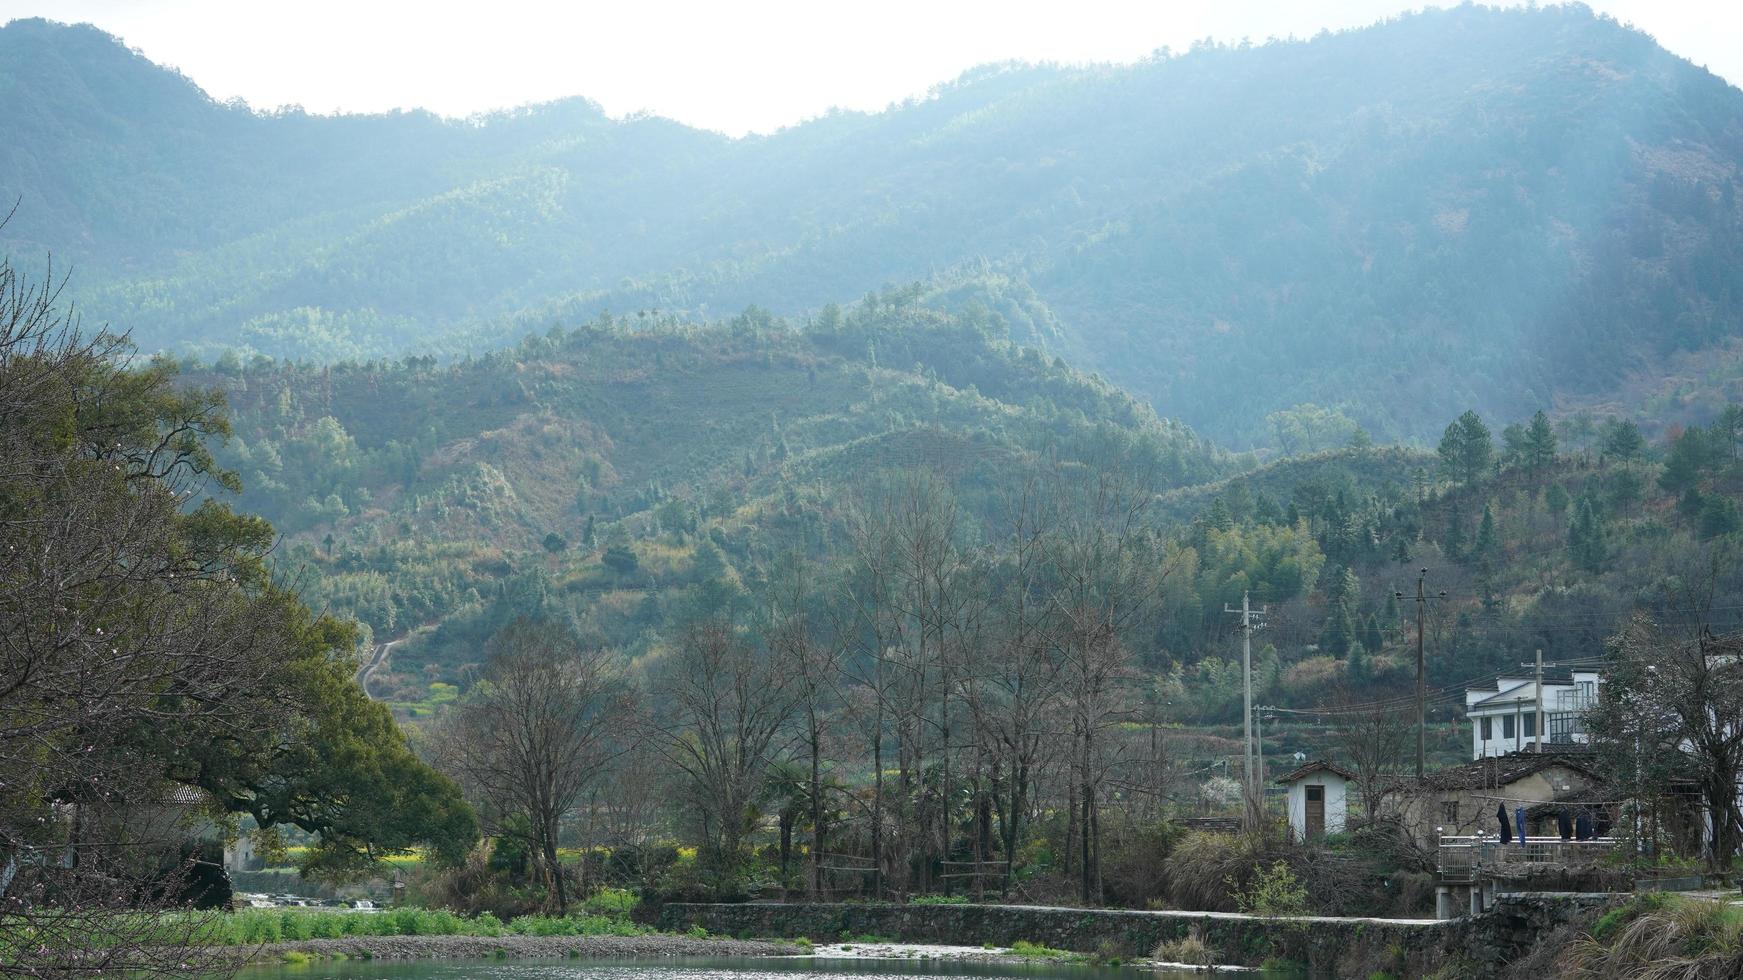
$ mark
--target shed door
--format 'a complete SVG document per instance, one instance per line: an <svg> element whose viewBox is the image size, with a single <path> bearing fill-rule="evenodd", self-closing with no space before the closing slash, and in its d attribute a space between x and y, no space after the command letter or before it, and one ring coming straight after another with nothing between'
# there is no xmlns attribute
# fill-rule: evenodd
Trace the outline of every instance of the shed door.
<svg viewBox="0 0 1743 980"><path fill-rule="evenodd" d="M1323 836L1325 828L1325 794L1323 785L1309 783L1305 788L1305 829L1307 838L1313 838Z"/></svg>

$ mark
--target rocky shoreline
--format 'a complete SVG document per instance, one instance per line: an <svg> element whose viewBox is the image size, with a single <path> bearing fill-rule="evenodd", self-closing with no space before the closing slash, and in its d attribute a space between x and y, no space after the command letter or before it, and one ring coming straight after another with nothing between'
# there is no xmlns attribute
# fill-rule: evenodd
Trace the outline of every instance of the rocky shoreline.
<svg viewBox="0 0 1743 980"><path fill-rule="evenodd" d="M457 935L407 936L368 936L286 941L234 949L245 963L268 964L283 961L291 952L319 959L426 960L512 958L521 959L711 957L756 957L801 955L809 950L790 942L736 940L653 934L640 936L463 936Z"/></svg>

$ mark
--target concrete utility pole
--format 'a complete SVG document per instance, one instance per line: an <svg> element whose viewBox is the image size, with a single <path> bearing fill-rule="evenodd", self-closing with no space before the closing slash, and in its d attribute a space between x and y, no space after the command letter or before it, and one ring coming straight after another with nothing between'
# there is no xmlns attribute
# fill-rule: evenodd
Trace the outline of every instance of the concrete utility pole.
<svg viewBox="0 0 1743 980"><path fill-rule="evenodd" d="M1418 588L1415 599L1417 606L1416 704L1417 726L1416 775L1419 781L1425 776L1426 683L1425 674L1424 623L1426 603L1431 598L1426 592L1425 582L1427 569L1422 567L1419 576ZM1446 599L1446 592L1442 591L1432 598ZM1395 598L1405 599L1403 592L1395 592Z"/></svg>
<svg viewBox="0 0 1743 980"><path fill-rule="evenodd" d="M1544 724L1543 699L1543 658L1541 648L1535 650L1535 680L1534 684L1535 704L1535 719L1534 723L1535 745L1535 752L1539 754L1543 753L1543 732Z"/></svg>
<svg viewBox="0 0 1743 980"><path fill-rule="evenodd" d="M1255 622L1255 616L1264 616L1265 606L1255 612L1250 606L1249 593L1244 590L1241 608L1237 610L1225 604L1225 613L1241 615L1240 628L1243 638L1243 699L1244 705L1245 779L1248 822L1250 827L1257 827L1259 793L1263 791L1256 781L1256 776L1252 692L1251 651L1251 632L1260 625Z"/></svg>
<svg viewBox="0 0 1743 980"><path fill-rule="evenodd" d="M1262 737L1262 724L1265 712L1271 710L1271 706L1257 706L1255 720L1255 751L1257 758L1257 780L1258 792L1256 796L1258 814L1262 823L1265 813L1264 801L1265 771L1265 761L1263 757Z"/></svg>

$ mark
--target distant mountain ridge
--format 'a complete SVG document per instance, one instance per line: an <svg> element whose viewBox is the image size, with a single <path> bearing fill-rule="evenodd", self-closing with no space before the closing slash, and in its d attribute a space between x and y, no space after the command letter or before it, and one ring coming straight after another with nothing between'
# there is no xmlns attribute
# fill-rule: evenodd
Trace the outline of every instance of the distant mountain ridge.
<svg viewBox="0 0 1743 980"><path fill-rule="evenodd" d="M1589 403L1687 353L1733 343L1743 331L1743 93L1584 7L1504 11L1464 6L1301 42L1201 49L1124 68L988 67L883 114L837 113L770 136L733 140L658 119L611 120L580 99L459 123L420 113L322 118L225 106L96 30L23 20L0 34L0 193L22 199L4 246L19 256L49 248L75 262L86 315L131 328L146 348L239 349L321 360L491 348L556 323L653 308L719 316L753 304L794 316L914 281L927 303L1001 317L1011 338L1099 372L1213 438L1252 442L1269 412L1305 401L1341 407L1382 439L1429 436L1464 407L1514 419L1540 407Z"/></svg>

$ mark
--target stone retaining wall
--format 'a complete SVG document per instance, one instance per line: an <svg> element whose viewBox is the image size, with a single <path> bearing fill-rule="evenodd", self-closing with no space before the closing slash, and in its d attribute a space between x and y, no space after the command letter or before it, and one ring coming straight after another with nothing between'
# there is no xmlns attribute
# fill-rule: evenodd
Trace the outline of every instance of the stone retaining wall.
<svg viewBox="0 0 1743 980"><path fill-rule="evenodd" d="M1417 976L1441 961L1448 924L1431 920L1341 919L1314 917L1259 917L1220 913L1086 909L977 905L816 904L671 904L662 907L658 921L661 929L681 932L699 925L711 933L748 937L807 937L818 941L872 935L905 942L1009 946L1020 940L1084 953L1105 952L1125 957L1148 956L1161 942L1183 938L1196 930L1224 964L1257 966L1268 959L1287 960L1321 975L1363 975L1379 968Z"/></svg>
<svg viewBox="0 0 1743 980"><path fill-rule="evenodd" d="M1451 921L1446 942L1448 952L1486 976L1493 976L1502 968L1546 940L1559 943L1572 938L1565 930L1624 897L1606 893L1563 892L1500 894L1491 909L1479 916Z"/></svg>
<svg viewBox="0 0 1743 980"><path fill-rule="evenodd" d="M1421 976L1451 963L1488 977L1546 937L1613 900L1608 894L1501 895L1492 910L1474 918L1448 921L1313 917L1266 917L1204 912L1111 910L988 905L815 904L668 904L659 911L659 928L681 932L699 925L711 933L742 937L805 937L820 941L867 935L918 943L1008 946L1022 940L1077 952L1148 956L1160 942L1182 938L1196 930L1224 965L1259 966L1268 959L1290 961L1317 976L1360 976L1383 970L1394 976Z"/></svg>

